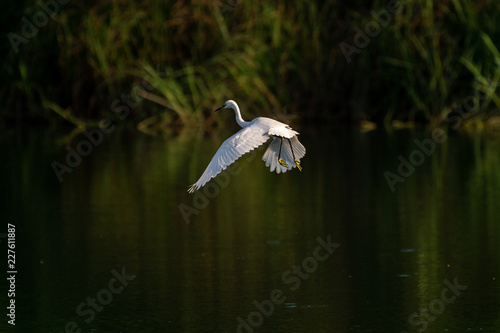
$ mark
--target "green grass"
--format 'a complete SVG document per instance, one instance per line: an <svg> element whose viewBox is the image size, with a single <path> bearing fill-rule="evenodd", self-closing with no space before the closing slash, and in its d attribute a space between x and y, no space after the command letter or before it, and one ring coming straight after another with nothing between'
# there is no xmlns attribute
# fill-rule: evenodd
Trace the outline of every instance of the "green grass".
<svg viewBox="0 0 500 333"><path fill-rule="evenodd" d="M163 2L151 0L139 4L122 0L113 0L102 3L66 4L16 55L9 44L5 46L3 68L9 79L0 84L1 118L7 121L40 120L58 124L67 119L73 123L90 122L112 115L111 102L124 94L138 93L142 103L126 120L136 123L149 118L170 126L199 124L211 119L210 110L231 97L241 103L248 115L269 114L286 106L291 112L311 121L366 120L389 124L393 121L431 122L445 118L453 107L478 90L487 95L487 99L478 107L487 114L500 107L500 100L497 94L500 77L500 56L496 46L500 38L496 23L500 18L500 4L492 0L450 0L438 3L428 0L401 1L401 9L370 43L348 64L339 46L341 42L353 43L355 26L362 30L373 18L370 12L386 9L387 2L378 0L374 3L330 1L256 2L202 0L190 3L178 1L168 5ZM21 16L31 17L38 7L31 5L5 19L10 30L19 34Z"/></svg>

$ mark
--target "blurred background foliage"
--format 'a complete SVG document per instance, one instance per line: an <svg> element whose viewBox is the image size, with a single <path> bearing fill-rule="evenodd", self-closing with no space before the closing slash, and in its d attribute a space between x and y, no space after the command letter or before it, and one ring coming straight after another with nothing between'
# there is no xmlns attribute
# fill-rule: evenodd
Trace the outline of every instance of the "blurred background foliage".
<svg viewBox="0 0 500 333"><path fill-rule="evenodd" d="M102 117L117 117L118 110L129 109L124 120L140 127L160 126L164 128L204 124L209 129L215 120L210 110L231 98L239 102L247 118L258 115L295 114L305 121L368 121L388 125L401 122L438 124L454 113L467 97L476 96L473 120L498 122L500 66L499 40L500 2L493 0L417 0L396 2L400 8L360 52L351 54L349 63L340 46L343 42L354 46L358 27L363 33L374 18L373 13L387 10L388 1L257 1L227 0L167 1L150 0L138 2L118 0L57 3L51 0L41 2L56 9L45 25L40 26L36 35L19 45L17 54L8 36L11 32L21 37L25 18L31 23L42 8L39 2L23 1L2 12L2 70L7 77L0 84L0 121L4 126L27 121L57 126L68 121L79 127L96 125Z"/></svg>

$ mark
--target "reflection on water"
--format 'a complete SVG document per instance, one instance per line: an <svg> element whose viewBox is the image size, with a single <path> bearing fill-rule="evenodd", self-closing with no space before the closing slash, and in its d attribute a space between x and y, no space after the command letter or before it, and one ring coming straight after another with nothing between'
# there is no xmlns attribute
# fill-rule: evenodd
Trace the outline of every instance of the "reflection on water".
<svg viewBox="0 0 500 333"><path fill-rule="evenodd" d="M196 181L223 140L232 133L223 131L207 137L186 132L177 137L154 138L143 135L110 135L59 183L50 164L55 160L63 162L67 150L54 144L54 138L34 134L22 138L4 134L0 144L2 155L2 221L16 224L19 269L17 303L17 325L20 331L65 332L66 327L78 327L84 332L393 332L424 330L428 332L483 331L499 331L500 289L499 284L500 242L500 170L499 141L478 136L453 135L391 192L383 173L397 171L400 155L407 157L415 149L414 140L428 138L430 133L336 130L319 132L302 130L301 140L308 150L302 162L304 170L279 175L270 173L261 160L265 148L242 158L238 166L196 196L186 193L188 185ZM467 288L454 295L447 283L455 282ZM329 242L339 244L332 253L318 239ZM121 283L116 274L134 277ZM456 296L453 302L443 302L443 289L447 299Z"/></svg>

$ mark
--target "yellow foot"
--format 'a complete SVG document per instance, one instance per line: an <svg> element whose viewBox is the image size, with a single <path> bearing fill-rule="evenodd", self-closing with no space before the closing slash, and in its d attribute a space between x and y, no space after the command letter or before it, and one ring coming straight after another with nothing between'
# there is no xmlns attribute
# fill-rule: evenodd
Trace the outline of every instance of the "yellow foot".
<svg viewBox="0 0 500 333"><path fill-rule="evenodd" d="M288 167L287 163L283 160L280 158L279 157L278 162L284 167Z"/></svg>
<svg viewBox="0 0 500 333"><path fill-rule="evenodd" d="M295 158L294 161L296 165L300 172L301 170L302 172L302 167L300 166L299 161L298 162Z"/></svg>

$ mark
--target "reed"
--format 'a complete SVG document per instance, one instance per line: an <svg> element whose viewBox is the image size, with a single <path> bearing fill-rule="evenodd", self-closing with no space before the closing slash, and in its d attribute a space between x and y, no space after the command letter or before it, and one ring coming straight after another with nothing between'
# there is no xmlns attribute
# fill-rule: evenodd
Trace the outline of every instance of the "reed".
<svg viewBox="0 0 500 333"><path fill-rule="evenodd" d="M345 119L351 121L367 120L388 124L394 121L430 122L446 116L452 106L478 89L487 95L487 101L481 104L480 109L498 108L500 104L496 82L500 79L498 43L500 36L495 24L500 18L500 4L492 0L450 0L439 2L424 0L400 1L401 9L367 46L348 63L340 47L341 42L353 43L356 27L363 29L373 18L370 12L387 9L387 2L296 1L246 2L239 0L200 0L189 3L179 0L169 4L155 0L138 3L123 0L67 5L16 54L9 45L3 54L3 68L9 79L0 84L0 97L4 101L0 114L4 120L35 119L57 124L62 119L60 109L75 123L94 121L113 113L108 106L113 100L146 82L155 89L140 89L141 112L135 112L128 120L136 123L147 118L168 119L170 125L199 123L210 117L210 109L229 98L238 99L250 113L263 114L288 106L292 112L312 121ZM38 8L29 4L23 11L5 18L12 31L20 33L19 14L30 16Z"/></svg>

